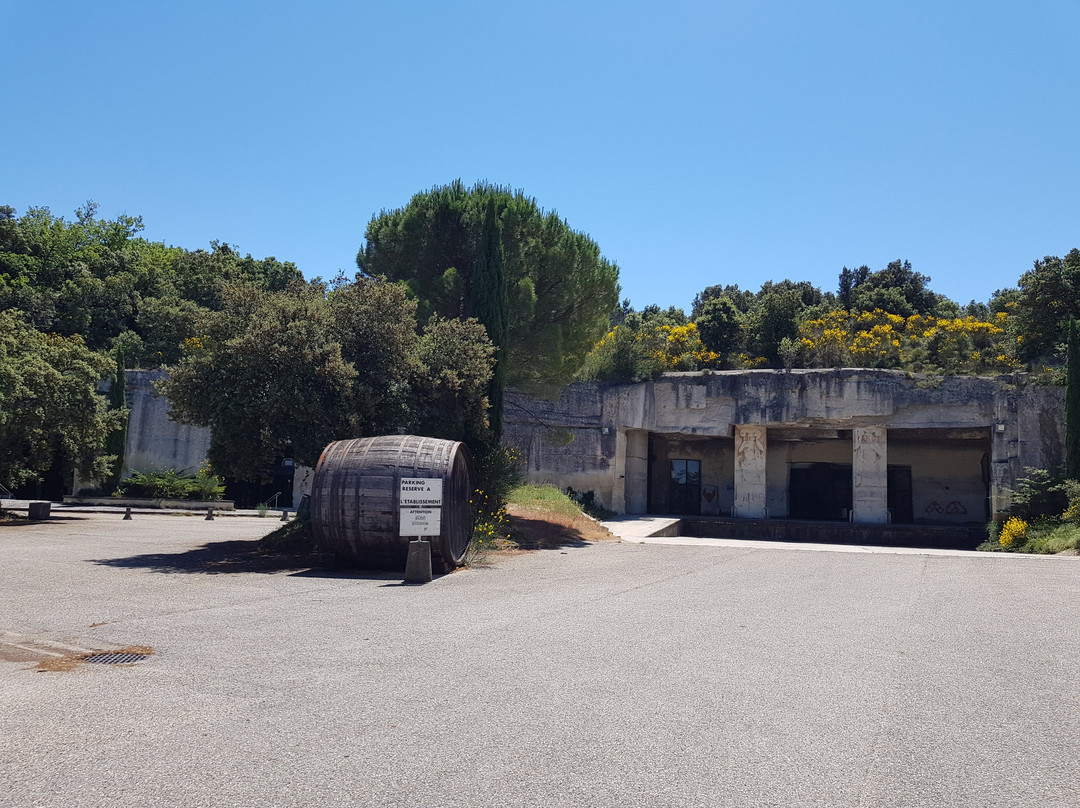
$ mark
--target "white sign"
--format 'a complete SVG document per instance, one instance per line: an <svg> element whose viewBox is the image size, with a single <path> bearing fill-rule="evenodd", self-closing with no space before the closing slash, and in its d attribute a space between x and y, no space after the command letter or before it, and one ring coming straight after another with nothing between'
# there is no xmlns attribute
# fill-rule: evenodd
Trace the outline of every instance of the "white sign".
<svg viewBox="0 0 1080 808"><path fill-rule="evenodd" d="M401 478L399 489L399 508L437 508L442 506L443 480L439 478Z"/></svg>
<svg viewBox="0 0 1080 808"><path fill-rule="evenodd" d="M400 523L399 536L439 536L441 531L441 508L401 508L400 513Z"/></svg>

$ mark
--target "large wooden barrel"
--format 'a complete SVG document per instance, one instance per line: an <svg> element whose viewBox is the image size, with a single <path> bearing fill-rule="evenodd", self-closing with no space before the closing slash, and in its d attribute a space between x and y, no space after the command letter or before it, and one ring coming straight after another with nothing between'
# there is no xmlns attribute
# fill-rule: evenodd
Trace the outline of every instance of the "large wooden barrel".
<svg viewBox="0 0 1080 808"><path fill-rule="evenodd" d="M433 568L448 571L462 562L472 534L474 516L471 504L473 469L471 454L465 444L454 441L408 435L395 435L333 442L325 448L315 470L311 499L311 520L320 546L335 553L346 562L365 567L405 569L410 536L399 536L400 517L399 496L401 478L442 479L441 533L437 536L424 536L431 542Z"/></svg>

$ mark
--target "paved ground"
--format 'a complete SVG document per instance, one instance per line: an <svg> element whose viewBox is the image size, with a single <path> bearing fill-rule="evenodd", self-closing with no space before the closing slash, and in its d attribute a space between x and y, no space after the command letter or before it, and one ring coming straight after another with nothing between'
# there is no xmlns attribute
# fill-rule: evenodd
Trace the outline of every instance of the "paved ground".
<svg viewBox="0 0 1080 808"><path fill-rule="evenodd" d="M276 525L271 519L148 516L122 523L117 515L83 514L60 521L0 530L0 644L42 649L154 646L157 655L129 668L85 664L67 673L37 673L29 662L0 662L0 806L167 806L1075 806L1080 804L1080 630L1080 560L827 552L785 548L614 543L503 558L490 568L458 572L421 587L399 586L398 576L315 574L268 565L246 555L247 541Z"/></svg>

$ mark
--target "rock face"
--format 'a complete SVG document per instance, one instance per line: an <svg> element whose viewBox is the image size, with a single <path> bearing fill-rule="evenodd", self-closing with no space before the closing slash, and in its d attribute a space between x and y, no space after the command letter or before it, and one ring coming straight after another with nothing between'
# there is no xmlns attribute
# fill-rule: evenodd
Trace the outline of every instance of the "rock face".
<svg viewBox="0 0 1080 808"><path fill-rule="evenodd" d="M717 513L737 516L842 519L870 523L978 524L1007 505L1008 492L1026 467L1052 467L1063 461L1063 388L1029 385L1021 375L997 377L927 377L886 370L839 369L776 371L764 370L665 375L656 381L613 386L579 383L565 389L559 402L541 401L511 390L507 396L504 436L528 458L528 479L591 492L616 513Z"/></svg>

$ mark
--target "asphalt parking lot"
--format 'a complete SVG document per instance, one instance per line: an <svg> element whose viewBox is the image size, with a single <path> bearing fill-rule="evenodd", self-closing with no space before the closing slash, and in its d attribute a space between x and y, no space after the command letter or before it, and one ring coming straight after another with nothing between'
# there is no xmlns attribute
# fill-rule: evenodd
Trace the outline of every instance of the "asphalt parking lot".
<svg viewBox="0 0 1080 808"><path fill-rule="evenodd" d="M685 546L615 542L501 558L489 567L463 570L422 586L402 586L398 575L311 570L251 555L251 542L278 525L273 519L142 515L126 523L115 514L70 514L50 522L0 529L0 664L0 805L25 806L628 806L1072 806L1080 804L1077 764L1080 733L1080 559L853 553L746 546ZM155 655L128 666L82 664L67 671L39 672L30 656L128 647L151 646Z"/></svg>

